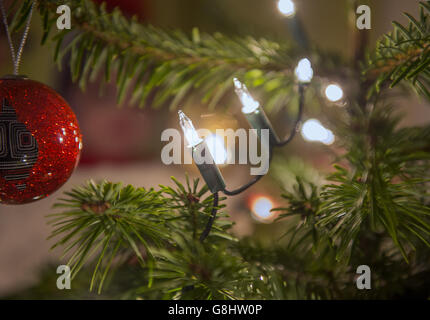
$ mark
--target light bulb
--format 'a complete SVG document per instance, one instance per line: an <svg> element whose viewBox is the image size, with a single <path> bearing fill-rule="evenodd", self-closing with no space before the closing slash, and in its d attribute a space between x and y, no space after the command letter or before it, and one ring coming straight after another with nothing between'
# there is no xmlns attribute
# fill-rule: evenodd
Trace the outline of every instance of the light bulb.
<svg viewBox="0 0 430 320"><path fill-rule="evenodd" d="M188 147L194 147L196 146L203 141L199 136L196 130L193 125L192 121L180 110L178 112L180 125L184 133L186 139L188 143Z"/></svg>
<svg viewBox="0 0 430 320"><path fill-rule="evenodd" d="M302 125L301 133L304 139L308 141L315 141L323 143L327 145L334 143L335 137L331 130L327 129L316 119L309 119Z"/></svg>
<svg viewBox="0 0 430 320"><path fill-rule="evenodd" d="M270 210L274 207L274 204L272 200L268 197L264 196L258 196L252 200L251 207L251 208L254 218L261 222L269 222L274 218L274 214L275 213Z"/></svg>
<svg viewBox="0 0 430 320"><path fill-rule="evenodd" d="M233 79L233 80L235 88L235 91L237 95L241 101L242 105L243 105L242 110L243 113L248 114L255 112L259 107L260 106L259 102L255 101L251 95L250 94L246 86L236 78Z"/></svg>
<svg viewBox="0 0 430 320"><path fill-rule="evenodd" d="M288 17L290 17L294 15L295 13L295 6L292 0L279 0L278 3L278 10L284 15Z"/></svg>
<svg viewBox="0 0 430 320"><path fill-rule="evenodd" d="M343 91L341 87L339 85L335 84L331 84L326 87L325 94L328 100L334 102L336 102L343 98Z"/></svg>
<svg viewBox="0 0 430 320"><path fill-rule="evenodd" d="M308 83L312 80L313 76L313 70L311 64L311 62L306 58L300 60L295 70L295 74L297 78L300 83Z"/></svg>

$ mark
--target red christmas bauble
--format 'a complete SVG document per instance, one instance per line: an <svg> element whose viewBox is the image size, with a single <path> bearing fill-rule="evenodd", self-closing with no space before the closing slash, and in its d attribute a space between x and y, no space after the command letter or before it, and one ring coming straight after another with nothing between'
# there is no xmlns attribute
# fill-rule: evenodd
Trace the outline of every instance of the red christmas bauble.
<svg viewBox="0 0 430 320"><path fill-rule="evenodd" d="M9 76L0 79L0 204L23 204L41 199L51 194L64 184L70 177L79 160L82 143L82 138L76 117L69 105L58 93L44 84L19 76Z"/></svg>

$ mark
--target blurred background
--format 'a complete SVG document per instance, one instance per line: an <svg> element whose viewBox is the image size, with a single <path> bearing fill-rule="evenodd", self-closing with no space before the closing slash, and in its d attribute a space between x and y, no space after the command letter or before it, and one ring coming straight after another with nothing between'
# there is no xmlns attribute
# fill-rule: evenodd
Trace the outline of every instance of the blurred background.
<svg viewBox="0 0 430 320"><path fill-rule="evenodd" d="M84 146L80 163L70 180L58 191L46 199L30 204L18 206L0 206L0 297L9 295L34 283L42 266L49 262L60 264L58 251L49 250L52 242L46 240L50 230L46 223L45 215L53 212L52 205L63 192L90 179L98 181L103 179L150 188L160 184L171 185L170 177L174 176L183 181L185 173L197 178L198 173L194 165L164 165L160 158L161 149L166 143L160 141L161 132L167 128L179 128L176 112L168 112L168 107L157 111L148 106L143 109L127 105L116 107L115 88L106 86L101 95L99 83L92 83L84 93L72 82L66 67L60 73L53 62L53 50L49 45L40 47L41 23L39 16L35 13L29 38L24 52L21 73L52 87L65 97L77 115L83 136ZM291 38L286 19L278 10L276 0L106 0L109 7L119 6L128 15L137 15L142 22L169 28L179 28L187 32L197 26L204 32L221 32L232 35L249 35L276 40ZM321 182L325 173L329 172L335 155L342 152L331 139L325 143L306 141L306 132L302 132L293 143L277 154L269 175L242 195L227 199L227 211L235 222L234 232L239 236L251 235L262 238L283 225L271 223L275 217L269 210L275 206L282 206L281 189L290 189L296 175L301 175L312 181ZM346 59L352 56L350 26L351 14L355 20L355 7L348 0L295 0L297 10L312 43L328 51L335 52ZM418 10L418 0L363 0L361 4L369 4L372 10L372 30L368 31L371 44L391 28L391 21L405 22L402 12L416 14ZM232 100L230 105L222 105L211 111L198 101L186 111L196 126L213 130L217 128L238 128L246 126L240 111L239 101ZM403 123L409 125L427 123L430 109L414 98L395 101L407 115ZM230 189L249 181L249 167L236 165L219 165ZM4 29L0 30L0 75L13 72ZM312 108L312 117L323 121L322 112ZM302 127L312 131L312 122ZM222 142L220 163L224 159ZM311 114L306 114L305 120L310 118ZM341 108L332 104L331 108ZM280 164L285 169L279 170Z"/></svg>

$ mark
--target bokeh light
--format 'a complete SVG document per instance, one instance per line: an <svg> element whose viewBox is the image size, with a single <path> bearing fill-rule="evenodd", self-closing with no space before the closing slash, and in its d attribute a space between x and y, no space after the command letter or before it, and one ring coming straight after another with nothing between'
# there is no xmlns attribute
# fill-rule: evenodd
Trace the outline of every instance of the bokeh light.
<svg viewBox="0 0 430 320"><path fill-rule="evenodd" d="M316 119L308 119L303 125L301 131L302 137L307 141L314 141L323 143L327 145L334 143L335 139L334 135L331 130L327 129Z"/></svg>
<svg viewBox="0 0 430 320"><path fill-rule="evenodd" d="M343 91L341 87L339 85L335 84L331 84L326 87L325 94L328 100L334 102L336 102L342 99L343 97Z"/></svg>
<svg viewBox="0 0 430 320"><path fill-rule="evenodd" d="M278 3L278 10L284 15L288 17L290 17L294 15L295 13L295 6L292 0L279 0Z"/></svg>
<svg viewBox="0 0 430 320"><path fill-rule="evenodd" d="M274 204L270 197L264 196L257 196L251 199L251 209L253 216L257 221L264 222L270 222L274 219L275 213L270 211L274 206Z"/></svg>

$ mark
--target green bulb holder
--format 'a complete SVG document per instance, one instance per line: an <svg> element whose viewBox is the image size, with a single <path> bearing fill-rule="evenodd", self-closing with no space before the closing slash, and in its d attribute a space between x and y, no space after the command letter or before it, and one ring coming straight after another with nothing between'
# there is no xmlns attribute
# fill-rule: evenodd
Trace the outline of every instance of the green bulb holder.
<svg viewBox="0 0 430 320"><path fill-rule="evenodd" d="M201 175L208 186L210 191L214 193L224 190L226 185L222 175L210 153L208 147L205 141L203 141L196 145L192 147L192 155L193 159L201 174ZM197 155L201 155L201 157L205 159L210 157L212 163L205 163L199 164L196 160ZM207 157L206 152L210 154Z"/></svg>
<svg viewBox="0 0 430 320"><path fill-rule="evenodd" d="M262 107L258 107L254 112L250 113L245 113L245 116L247 120L252 128L257 130L257 134L261 141L261 130L264 129L268 129L269 131L269 139L271 146L273 146L279 144L280 142L279 138L275 132L269 120Z"/></svg>

